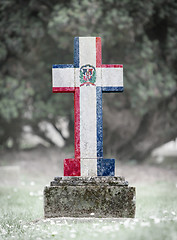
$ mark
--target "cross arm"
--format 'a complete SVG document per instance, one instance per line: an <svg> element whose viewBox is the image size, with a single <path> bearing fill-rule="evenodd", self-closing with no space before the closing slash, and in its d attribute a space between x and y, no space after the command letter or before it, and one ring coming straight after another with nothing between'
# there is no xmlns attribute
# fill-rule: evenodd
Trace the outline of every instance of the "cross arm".
<svg viewBox="0 0 177 240"><path fill-rule="evenodd" d="M106 65L103 64L102 67L102 91L105 92L113 92L117 91L118 92L122 92L123 90L123 65L114 64Z"/></svg>
<svg viewBox="0 0 177 240"><path fill-rule="evenodd" d="M73 92L75 91L74 84L74 65L70 64L54 64L52 68L52 89L54 93L61 92Z"/></svg>

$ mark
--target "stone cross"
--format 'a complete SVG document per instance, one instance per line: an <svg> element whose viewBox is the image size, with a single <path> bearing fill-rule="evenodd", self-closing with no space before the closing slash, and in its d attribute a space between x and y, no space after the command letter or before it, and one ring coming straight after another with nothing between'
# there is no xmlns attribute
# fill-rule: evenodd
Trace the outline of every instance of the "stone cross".
<svg viewBox="0 0 177 240"><path fill-rule="evenodd" d="M53 92L56 93L60 92L63 93L67 92L74 93L74 112L75 124L74 128L75 134L75 158L64 160L64 176L81 176L85 177L98 176L114 176L115 172L115 159L107 159L103 158L103 134L102 111L102 92L123 92L123 65L112 64L108 65L102 64L101 47L101 37L75 37L74 42L74 64L62 64L53 65L52 72L53 88Z"/></svg>

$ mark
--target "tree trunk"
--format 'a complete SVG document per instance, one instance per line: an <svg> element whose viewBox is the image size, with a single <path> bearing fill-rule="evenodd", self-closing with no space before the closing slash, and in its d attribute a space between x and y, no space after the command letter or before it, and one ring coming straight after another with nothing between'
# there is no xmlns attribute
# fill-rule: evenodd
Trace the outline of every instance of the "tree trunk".
<svg viewBox="0 0 177 240"><path fill-rule="evenodd" d="M171 140L176 138L177 134L177 126L176 122L177 116L177 89L173 94L160 102L157 105L144 115L141 118L134 115L134 112L129 111L128 114L124 109L117 114L117 118L121 118L122 122L118 120L119 125L116 129L112 127L112 121L106 121L105 125L107 129L112 129L104 135L109 136L106 140L104 145L107 153L111 152L109 149L112 149L112 154L116 154L122 160L136 159L138 161L142 161L146 159L154 148L158 147L167 142ZM107 115L109 115L109 119L111 118L110 116L115 117L111 111L107 109ZM134 127L130 126L131 123ZM130 121L130 124L127 122Z"/></svg>

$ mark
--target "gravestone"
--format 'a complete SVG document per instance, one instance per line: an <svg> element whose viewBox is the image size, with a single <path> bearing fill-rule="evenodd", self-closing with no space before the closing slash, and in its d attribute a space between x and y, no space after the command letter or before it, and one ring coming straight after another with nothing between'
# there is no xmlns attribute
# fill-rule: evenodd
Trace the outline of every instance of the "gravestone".
<svg viewBox="0 0 177 240"><path fill-rule="evenodd" d="M115 159L112 158L108 159L103 157L103 134L102 111L102 94L105 92L123 92L123 65L117 64L106 65L102 64L101 47L101 38L97 37L76 37L74 40L74 64L53 65L52 73L53 89L53 93L69 92L74 94L74 111L75 123L74 127L75 135L75 157L73 158L64 160L64 177L55 177L50 186L46 186L44 190L44 211L45 217L88 217L92 216L97 217L135 217L135 187L128 187L128 182L122 177L115 176Z"/></svg>

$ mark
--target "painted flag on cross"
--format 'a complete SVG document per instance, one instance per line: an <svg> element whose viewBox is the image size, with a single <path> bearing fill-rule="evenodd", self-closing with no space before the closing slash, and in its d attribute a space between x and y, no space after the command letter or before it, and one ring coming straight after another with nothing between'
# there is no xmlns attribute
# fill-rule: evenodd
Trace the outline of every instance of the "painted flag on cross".
<svg viewBox="0 0 177 240"><path fill-rule="evenodd" d="M74 93L74 113L75 123L74 127L75 135L75 157L73 158L64 160L64 176L115 176L115 159L105 159L103 156L103 133L102 110L102 93L107 92L123 92L123 65L119 64L112 64L108 65L102 64L101 47L101 37L76 37L74 40L74 64L59 64L53 65L52 71L53 89L53 93L66 92Z"/></svg>

